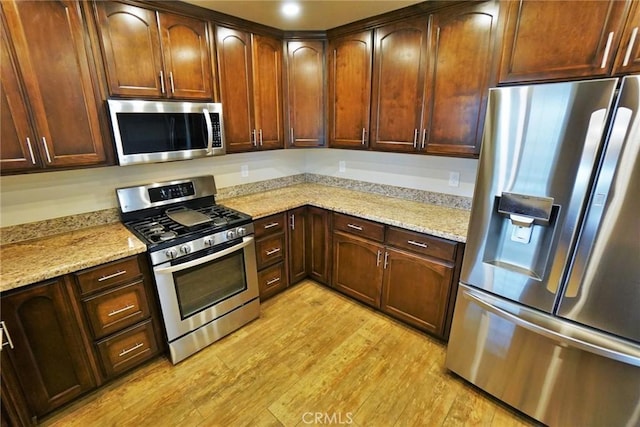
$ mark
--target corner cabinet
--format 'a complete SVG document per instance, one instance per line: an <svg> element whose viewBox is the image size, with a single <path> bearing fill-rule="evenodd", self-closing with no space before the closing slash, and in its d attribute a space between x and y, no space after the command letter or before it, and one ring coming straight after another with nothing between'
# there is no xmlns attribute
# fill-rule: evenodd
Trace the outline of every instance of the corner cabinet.
<svg viewBox="0 0 640 427"><path fill-rule="evenodd" d="M600 77L609 76L616 63L616 71L622 71L622 63L630 45L631 53L635 52L631 43L632 29L624 36L628 37L623 41L623 30L630 6L637 7L631 0L573 1L547 1L522 0L504 3L504 12L505 30L500 65L499 82L503 83Z"/></svg>
<svg viewBox="0 0 640 427"><path fill-rule="evenodd" d="M106 164L112 161L110 144L105 144L103 133L106 122L98 87L96 69L89 45L85 19L81 9L81 3L73 1L3 1L1 5L2 33L2 110L1 114L2 128L1 166L3 171L24 171Z"/></svg>
<svg viewBox="0 0 640 427"><path fill-rule="evenodd" d="M372 61L373 53L373 31L369 30L362 32L329 39L328 60L329 92L328 96L329 114L328 120L329 130L329 147L336 148L367 149L369 145Z"/></svg>
<svg viewBox="0 0 640 427"><path fill-rule="evenodd" d="M3 351L8 353L29 406L35 416L41 416L70 401L96 386L96 380L90 368L90 358L81 338L80 321L72 310L71 298L65 288L64 278L51 281L47 281L33 287L3 296L0 300L5 331L11 337L13 348L5 347Z"/></svg>
<svg viewBox="0 0 640 427"><path fill-rule="evenodd" d="M333 213L333 287L349 296L386 313L404 322L444 340L448 338L464 245L425 234L388 226L359 218Z"/></svg>
<svg viewBox="0 0 640 427"><path fill-rule="evenodd" d="M286 86L288 113L288 127L287 138L289 147L321 147L326 145L325 126L325 87L324 58L325 42L321 40L290 40L286 42L287 47L286 64Z"/></svg>
<svg viewBox="0 0 640 427"><path fill-rule="evenodd" d="M271 149L284 148L282 84L282 42L276 39L220 26L216 26L216 49L221 98L224 107L225 135L228 153Z"/></svg>
<svg viewBox="0 0 640 427"><path fill-rule="evenodd" d="M150 98L213 99L212 68L210 57L210 45L207 22L186 16L156 11L114 1L99 1L93 3L96 20L98 25L100 42L104 59L109 91L111 95Z"/></svg>

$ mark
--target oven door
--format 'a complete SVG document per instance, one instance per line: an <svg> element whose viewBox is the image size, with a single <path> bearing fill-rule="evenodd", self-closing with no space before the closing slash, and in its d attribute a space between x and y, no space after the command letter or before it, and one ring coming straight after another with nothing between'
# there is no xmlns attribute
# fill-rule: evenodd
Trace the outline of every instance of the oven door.
<svg viewBox="0 0 640 427"><path fill-rule="evenodd" d="M153 269L168 339L170 342L218 318L259 297L254 237L249 236L243 238L241 242L230 247L201 256L195 254L184 261L178 260L157 265Z"/></svg>

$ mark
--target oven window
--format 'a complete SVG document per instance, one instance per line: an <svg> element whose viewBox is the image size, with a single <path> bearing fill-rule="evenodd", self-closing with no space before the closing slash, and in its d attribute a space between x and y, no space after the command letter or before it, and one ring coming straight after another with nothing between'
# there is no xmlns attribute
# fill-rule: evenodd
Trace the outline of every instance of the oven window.
<svg viewBox="0 0 640 427"><path fill-rule="evenodd" d="M189 268L173 274L178 300L179 307L182 319L187 318L219 302L247 289L247 282L245 274L244 251L241 250L208 263Z"/></svg>

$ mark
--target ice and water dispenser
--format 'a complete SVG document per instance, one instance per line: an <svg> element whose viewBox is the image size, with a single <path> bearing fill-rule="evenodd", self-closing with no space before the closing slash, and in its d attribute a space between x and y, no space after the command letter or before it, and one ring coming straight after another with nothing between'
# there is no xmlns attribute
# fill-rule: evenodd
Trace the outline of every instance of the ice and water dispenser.
<svg viewBox="0 0 640 427"><path fill-rule="evenodd" d="M540 280L544 277L549 259L553 238L556 228L560 206L554 203L554 198L504 192L499 196L495 196L483 262L526 275L533 279Z"/></svg>

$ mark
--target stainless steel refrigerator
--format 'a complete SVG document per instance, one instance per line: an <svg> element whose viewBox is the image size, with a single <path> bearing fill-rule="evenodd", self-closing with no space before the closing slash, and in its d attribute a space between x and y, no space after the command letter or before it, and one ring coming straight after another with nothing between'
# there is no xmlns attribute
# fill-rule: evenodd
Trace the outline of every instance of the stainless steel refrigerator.
<svg viewBox="0 0 640 427"><path fill-rule="evenodd" d="M609 79L498 88L490 90L484 134L467 241L446 360L447 368L513 407L550 426L640 426L640 113L640 75Z"/></svg>

